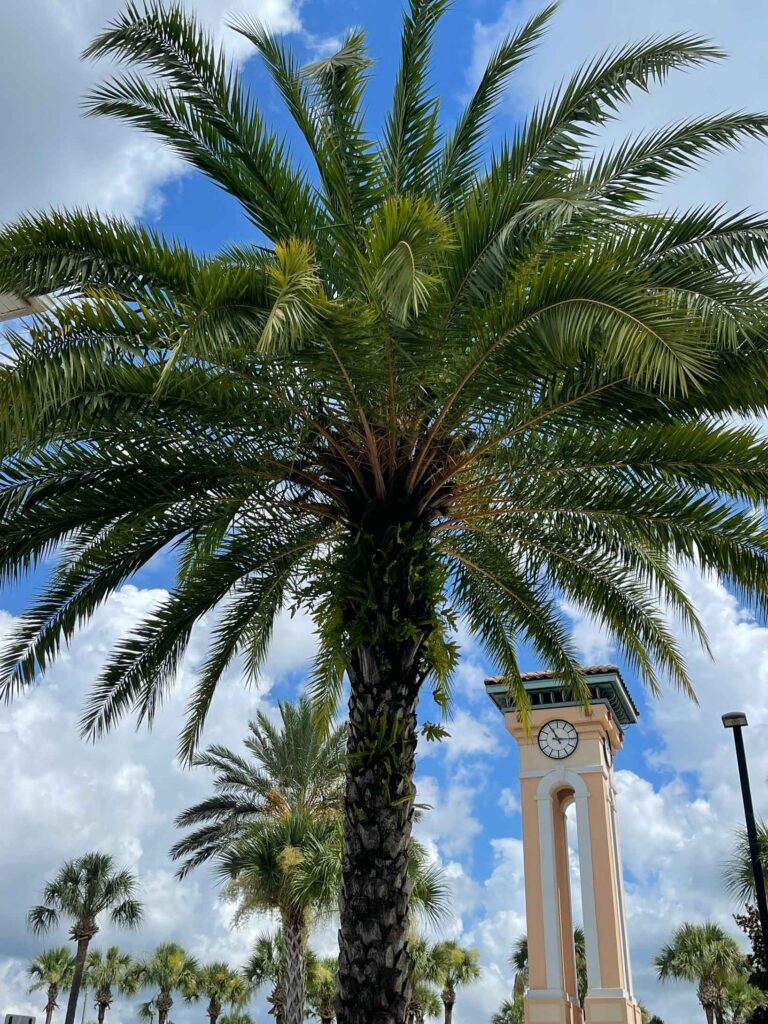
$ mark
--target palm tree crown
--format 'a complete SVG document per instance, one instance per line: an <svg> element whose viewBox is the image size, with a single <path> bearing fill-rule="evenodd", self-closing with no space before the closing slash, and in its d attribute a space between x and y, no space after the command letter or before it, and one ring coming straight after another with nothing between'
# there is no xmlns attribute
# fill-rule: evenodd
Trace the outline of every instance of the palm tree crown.
<svg viewBox="0 0 768 1024"><path fill-rule="evenodd" d="M697 994L709 1024L714 1020L719 1024L724 1024L724 1011L726 991L734 976L746 973L746 960L736 941L718 925L712 922L701 924L685 923L676 930L670 943L666 944L655 957L654 963L660 980L677 979L697 983L698 989Z"/></svg>
<svg viewBox="0 0 768 1024"><path fill-rule="evenodd" d="M194 867L222 852L224 848L245 835L250 824L294 811L307 811L313 814L338 813L341 807L346 729L338 726L325 739L318 733L309 700L303 696L297 704L282 702L279 706L281 722L279 728L261 711L249 725L249 735L244 742L249 758L242 757L223 746L212 746L192 760L194 765L211 769L214 779L214 795L183 812L175 821L179 828L202 826L179 842L171 850L172 859L183 859L179 874L181 878Z"/></svg>
<svg viewBox="0 0 768 1024"><path fill-rule="evenodd" d="M216 1024L224 1005L235 1010L242 1009L249 997L249 987L242 975L230 968L228 964L221 962L214 962L203 966L198 969L194 986L194 997L208 1000L207 1015L211 1024Z"/></svg>
<svg viewBox="0 0 768 1024"><path fill-rule="evenodd" d="M113 925L134 929L141 922L143 911L136 897L137 879L129 870L115 870L112 855L94 852L65 863L53 880L46 884L43 891L43 903L32 908L28 915L28 925L37 934L45 932L57 925L63 916L72 922L70 936L77 944L74 973L68 1001L65 1024L73 1024L83 973L85 969L89 943L98 930L98 915L107 912Z"/></svg>
<svg viewBox="0 0 768 1024"><path fill-rule="evenodd" d="M456 1001L456 989L471 984L480 978L481 972L479 965L479 951L475 949L464 948L454 941L446 941L438 944L438 957L442 962L441 977L442 989L441 996L444 1007L444 1018L445 1024L451 1024L453 1017L453 1008Z"/></svg>
<svg viewBox="0 0 768 1024"><path fill-rule="evenodd" d="M621 47L588 62L539 104L493 154L486 147L491 116L511 75L534 47L555 9L550 5L500 42L456 124L442 125L429 74L435 30L449 0L410 0L404 17L400 67L381 139L369 135L364 115L371 63L361 30L349 31L338 53L304 67L279 39L245 18L233 26L257 51L306 144L312 167L299 166L235 70L180 4L130 3L86 52L127 66L90 95L89 113L117 117L159 137L239 202L264 243L235 244L208 256L146 228L80 211L33 214L0 232L0 288L26 294L56 294L55 306L10 338L11 360L0 371L0 569L13 579L59 549L63 556L43 597L22 616L3 656L0 687L8 697L32 682L94 609L160 549L179 547L178 579L168 601L117 646L88 702L82 729L97 737L128 712L151 722L201 616L216 609L207 659L191 699L180 752L192 757L219 679L239 653L256 679L279 611L304 607L314 617L319 645L312 687L319 717L329 719L347 673L351 692L339 973L341 1024L402 1023L409 1002L407 849L413 820L417 701L428 677L440 720L449 703L457 614L478 635L525 710L517 652L525 641L578 697L587 693L560 600L565 597L604 623L632 668L655 690L662 675L688 689L690 678L662 607L705 638L678 574L681 564L717 572L766 609L768 540L759 508L768 491L768 445L756 428L736 424L768 407L766 291L755 273L768 258L768 220L714 208L651 214L648 205L660 186L714 151L767 135L768 118L741 112L681 121L600 152L598 135L633 92L723 56L716 46L696 35L675 35ZM422 725L429 738L443 735L438 721Z"/></svg>
<svg viewBox="0 0 768 1024"><path fill-rule="evenodd" d="M44 950L35 957L27 967L27 973L30 980L29 992L34 992L44 988L47 995L45 1010L45 1024L50 1024L54 1009L58 1006L57 999L60 990L70 988L74 973L75 959L67 947L61 946Z"/></svg>
<svg viewBox="0 0 768 1024"><path fill-rule="evenodd" d="M736 847L735 852L726 866L725 875L726 887L733 896L741 902L746 902L755 896L755 883L748 835L746 829L738 829L736 837ZM768 886L768 824L758 821L756 825L759 858L764 876Z"/></svg>
<svg viewBox="0 0 768 1024"><path fill-rule="evenodd" d="M103 955L99 950L91 951L88 956L85 975L86 983L95 993L95 1000L98 1010L98 1024L103 1024L107 1009L111 1006L115 992L128 993L132 990L131 977L133 962L130 955L121 951L118 946L110 946Z"/></svg>
<svg viewBox="0 0 768 1024"><path fill-rule="evenodd" d="M173 1004L173 992L178 991L187 999L194 998L198 980L199 965L178 943L167 942L159 945L149 956L135 964L131 973L131 984L134 990L150 987L158 990L152 1001L158 1016L158 1024L166 1024L168 1015Z"/></svg>

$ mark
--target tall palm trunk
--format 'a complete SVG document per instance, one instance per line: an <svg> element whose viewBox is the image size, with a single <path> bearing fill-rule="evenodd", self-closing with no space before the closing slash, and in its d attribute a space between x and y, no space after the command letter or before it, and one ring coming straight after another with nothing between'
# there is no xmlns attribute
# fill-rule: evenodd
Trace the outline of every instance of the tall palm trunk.
<svg viewBox="0 0 768 1024"><path fill-rule="evenodd" d="M444 1006L444 1024L452 1024L453 1018L453 1012L455 1001L455 993L445 987L441 995Z"/></svg>
<svg viewBox="0 0 768 1024"><path fill-rule="evenodd" d="M70 937L77 942L77 949L73 977L68 999L65 1024L75 1024L75 1020L82 979L88 952L89 943L99 929L93 919L78 922L71 930Z"/></svg>
<svg viewBox="0 0 768 1024"><path fill-rule="evenodd" d="M284 973L283 1014L284 1024L303 1024L305 1018L306 998L306 922L303 913L287 912L282 915L282 926L285 955Z"/></svg>
<svg viewBox="0 0 768 1024"><path fill-rule="evenodd" d="M221 1005L216 999L212 998L210 999L207 1014L209 1018L210 1024L216 1024L221 1011Z"/></svg>
<svg viewBox="0 0 768 1024"><path fill-rule="evenodd" d="M165 1024L166 1021L173 1004L173 1000L169 991L165 990L161 990L156 1000L156 1006L158 1014L158 1024Z"/></svg>
<svg viewBox="0 0 768 1024"><path fill-rule="evenodd" d="M410 886L408 856L413 820L415 790L413 784L417 738L416 709L420 684L420 656L432 625L430 596L413 592L419 581L426 594L428 573L426 531L403 522L374 534L370 548L362 541L357 550L356 575L370 598L366 610L350 609L356 633L370 639L370 643L353 651L346 667L350 681L348 759L344 821L344 854L340 900L340 931L338 1024L405 1024L412 986L408 951Z"/></svg>
<svg viewBox="0 0 768 1024"><path fill-rule="evenodd" d="M45 1024L51 1024L51 1020L54 1009L57 1007L58 985L52 984L48 986L47 995L47 1000L45 1008Z"/></svg>

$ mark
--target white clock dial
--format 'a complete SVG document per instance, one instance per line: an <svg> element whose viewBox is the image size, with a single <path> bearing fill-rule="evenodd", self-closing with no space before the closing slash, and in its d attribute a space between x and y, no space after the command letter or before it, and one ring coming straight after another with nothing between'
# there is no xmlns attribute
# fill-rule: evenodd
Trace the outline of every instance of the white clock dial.
<svg viewBox="0 0 768 1024"><path fill-rule="evenodd" d="M606 761L609 768L613 766L613 752L612 745L609 738L607 736L603 738L603 742L605 754Z"/></svg>
<svg viewBox="0 0 768 1024"><path fill-rule="evenodd" d="M538 743L540 748L545 755L553 759L564 759L571 755L575 750L578 744L578 734L576 729L571 723L564 720L552 720L544 725L538 733Z"/></svg>

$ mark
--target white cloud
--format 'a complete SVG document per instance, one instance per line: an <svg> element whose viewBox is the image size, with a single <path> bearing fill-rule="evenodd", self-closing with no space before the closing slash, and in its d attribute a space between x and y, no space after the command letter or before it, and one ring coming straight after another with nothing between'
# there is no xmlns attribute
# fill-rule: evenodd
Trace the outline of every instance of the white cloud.
<svg viewBox="0 0 768 1024"><path fill-rule="evenodd" d="M84 118L81 103L89 88L107 74L106 62L81 62L79 54L122 6L114 0L28 0L3 5L0 39L0 79L3 83L3 159L0 165L0 224L25 211L57 206L81 205L131 216L156 210L160 202L160 187L184 170L179 160L151 138L112 120ZM233 9L260 18L278 31L297 31L301 26L297 0L190 0L190 5L220 40L226 34L226 46L235 59L243 60L251 50L247 40L224 28Z"/></svg>
<svg viewBox="0 0 768 1024"><path fill-rule="evenodd" d="M586 59L616 46L657 35L690 32L707 35L730 54L730 60L684 74L674 73L661 88L653 88L649 95L638 94L620 117L620 134L643 131L669 121L704 114L715 114L727 109L768 110L768 66L764 58L764 41L768 28L768 8L762 0L739 0L738 4L709 0L610 0L563 0L544 42L512 81L507 108L511 117L521 117ZM750 205L763 210L768 204L765 169L768 151L757 142L746 144L740 152L721 155L706 163L703 171L687 176L668 191L665 203L688 206L725 200L738 209ZM519 26L523 20L542 8L538 0L504 3L496 21L475 24L473 59L467 76L472 85L503 34Z"/></svg>
<svg viewBox="0 0 768 1024"><path fill-rule="evenodd" d="M217 901L218 886L211 871L201 870L182 882L176 881L166 852L177 837L172 821L183 808L207 795L210 783L206 773L179 769L174 758L185 699L202 656L208 624L204 620L194 632L176 689L160 712L152 732L136 732L128 721L93 746L78 738L78 719L85 695L111 645L165 596L166 591L125 586L99 609L41 684L18 698L0 717L0 773L3 795L0 858L4 900L0 901L0 1005L9 1010L32 1010L20 966L45 943L66 940L65 925L42 943L27 933L24 918L29 907L39 899L40 888L64 860L92 849L104 849L138 873L147 917L138 935L116 933L104 920L99 942L116 941L131 950L146 949L166 939L176 939L200 957L242 962L256 934L268 923L264 917L240 929L231 929L231 909ZM268 695L272 683L301 669L313 646L306 618L279 618L262 686L245 690L236 665L227 675L215 701L203 742L220 741L238 749L248 720ZM116 1006L111 1024L121 1024L133 1015L128 1003ZM11 616L1 613L0 634L10 626ZM185 1017L181 1006L174 1018Z"/></svg>

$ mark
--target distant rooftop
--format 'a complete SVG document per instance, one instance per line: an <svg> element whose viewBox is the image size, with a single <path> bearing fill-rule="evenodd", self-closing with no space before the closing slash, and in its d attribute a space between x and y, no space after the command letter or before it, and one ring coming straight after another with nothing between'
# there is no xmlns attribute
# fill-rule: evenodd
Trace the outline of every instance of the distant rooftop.
<svg viewBox="0 0 768 1024"><path fill-rule="evenodd" d="M607 703L611 708L618 722L623 726L635 723L640 713L618 667L614 665L595 665L582 668L583 675L589 678L590 703ZM521 678L530 696L532 707L578 706L580 702L571 698L571 694L561 681L561 677L555 672L545 670L521 673ZM516 710L510 700L505 677L490 677L485 680L486 692L503 713Z"/></svg>
<svg viewBox="0 0 768 1024"><path fill-rule="evenodd" d="M15 319L35 313L44 311L48 307L48 303L43 297L27 297L14 293L0 291L0 322Z"/></svg>

